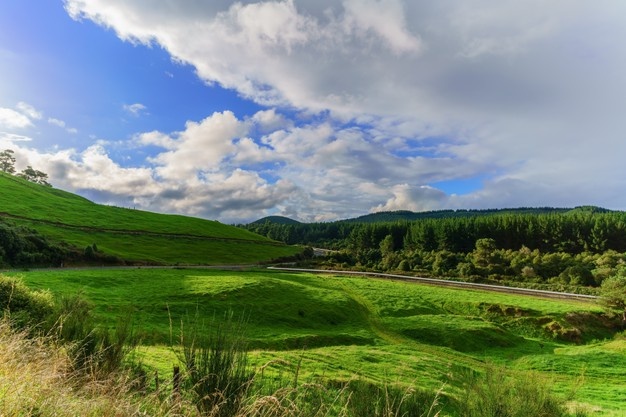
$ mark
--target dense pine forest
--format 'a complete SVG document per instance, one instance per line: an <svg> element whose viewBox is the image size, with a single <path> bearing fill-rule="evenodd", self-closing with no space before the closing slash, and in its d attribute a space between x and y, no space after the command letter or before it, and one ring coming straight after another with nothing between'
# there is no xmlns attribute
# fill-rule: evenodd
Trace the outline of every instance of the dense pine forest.
<svg viewBox="0 0 626 417"><path fill-rule="evenodd" d="M303 244L336 250L324 262L329 266L385 271L412 271L431 276L454 277L476 281L542 285L557 289L573 289L570 287L598 287L606 277L620 273L626 259L626 214L593 207L580 207L572 210L556 209L527 209L454 212L450 213L434 212L418 220L408 220L373 222L361 222L353 220L328 223L296 224L280 224L268 222L251 224L244 227L261 234L291 244Z"/></svg>

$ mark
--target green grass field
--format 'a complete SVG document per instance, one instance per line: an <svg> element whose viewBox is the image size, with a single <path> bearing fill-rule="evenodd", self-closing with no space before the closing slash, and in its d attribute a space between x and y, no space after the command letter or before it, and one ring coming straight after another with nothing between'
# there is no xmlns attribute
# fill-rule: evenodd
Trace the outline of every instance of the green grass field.
<svg viewBox="0 0 626 417"><path fill-rule="evenodd" d="M213 221L184 216L160 214L131 209L99 205L73 194L52 188L39 185L0 172L0 187L3 197L0 207L0 214L5 220L34 229L54 242L64 242L81 249L95 243L100 251L132 263L221 265L219 264L250 264L294 255L301 252L301 248L287 246L243 229Z"/></svg>
<svg viewBox="0 0 626 417"><path fill-rule="evenodd" d="M512 371L535 370L550 381L555 392L572 403L582 404L595 415L620 416L626 414L626 386L622 383L626 370L626 341L613 338L610 330L603 327L601 309L593 303L545 299L353 277L322 276L261 270L227 271L200 269L135 269L25 271L20 275L31 288L51 290L56 295L81 292L94 303L97 319L102 325L112 327L120 315L131 309L134 329L143 342L137 351L146 364L166 375L177 358L170 342L178 338L180 323L197 315L208 323L230 311L247 319L247 337L253 350L252 357L257 367L288 378L298 369L300 380L343 381L358 377L377 382L390 382L436 390L441 389L453 395L460 387L457 376L468 369L481 370L490 363L504 366Z"/></svg>

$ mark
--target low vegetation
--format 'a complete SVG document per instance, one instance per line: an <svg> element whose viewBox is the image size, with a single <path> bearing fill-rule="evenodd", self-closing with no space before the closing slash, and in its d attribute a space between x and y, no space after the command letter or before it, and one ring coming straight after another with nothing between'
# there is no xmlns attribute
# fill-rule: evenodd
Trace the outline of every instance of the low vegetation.
<svg viewBox="0 0 626 417"><path fill-rule="evenodd" d="M137 268L124 270L68 270L23 272L21 280L38 296L53 301L52 315L66 317L65 325L79 317L100 336L87 367L75 366L75 350L62 348L67 356L63 381L85 368L105 370L89 373L91 380L118 378L127 382L116 392L127 409L148 415L317 416L489 416L529 416L618 415L624 390L621 376L626 370L618 358L626 352L626 341L612 338L620 329L619 317L611 319L600 306L588 303L451 289L380 280L259 271L161 270ZM136 348L118 350L125 359L111 362L121 366L103 366L103 352L115 349L115 340L126 340L116 344ZM47 331L56 340L64 340L63 345L73 339L84 340L85 331L74 332L80 336L63 336ZM120 329L120 323L132 322L132 332ZM37 342L54 348L59 342ZM173 366L179 369L178 377L173 377ZM81 312L70 319L69 311ZM116 334L131 336L119 339Z"/></svg>

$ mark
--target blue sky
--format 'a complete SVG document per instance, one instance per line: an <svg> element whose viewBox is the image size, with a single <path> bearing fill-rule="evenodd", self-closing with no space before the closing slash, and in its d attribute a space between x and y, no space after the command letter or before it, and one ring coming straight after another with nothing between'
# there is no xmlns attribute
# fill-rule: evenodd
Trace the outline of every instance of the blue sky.
<svg viewBox="0 0 626 417"><path fill-rule="evenodd" d="M622 111L626 102L626 2L612 0L595 4L585 1L487 1L413 2L398 0L304 0L231 2L219 0L67 0L63 1L11 0L0 3L0 148L15 150L19 168L31 165L48 173L53 186L86 196L96 202L161 212L188 214L233 223L279 214L306 221L327 221L382 210L596 205L626 210L626 169L622 159L626 152Z"/></svg>

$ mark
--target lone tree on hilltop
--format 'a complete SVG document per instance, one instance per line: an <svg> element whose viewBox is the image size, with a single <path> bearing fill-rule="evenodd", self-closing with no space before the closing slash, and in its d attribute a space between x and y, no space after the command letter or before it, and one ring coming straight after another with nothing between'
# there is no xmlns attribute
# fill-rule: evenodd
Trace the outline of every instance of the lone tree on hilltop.
<svg viewBox="0 0 626 417"><path fill-rule="evenodd" d="M12 155L14 155L14 151L10 149L6 149L0 153L0 171L10 174L15 174L15 166L16 158Z"/></svg>
<svg viewBox="0 0 626 417"><path fill-rule="evenodd" d="M27 180L31 182L51 187L51 185L48 181L48 175L41 171L33 169L31 166L27 166L27 168L25 169L16 176Z"/></svg>

